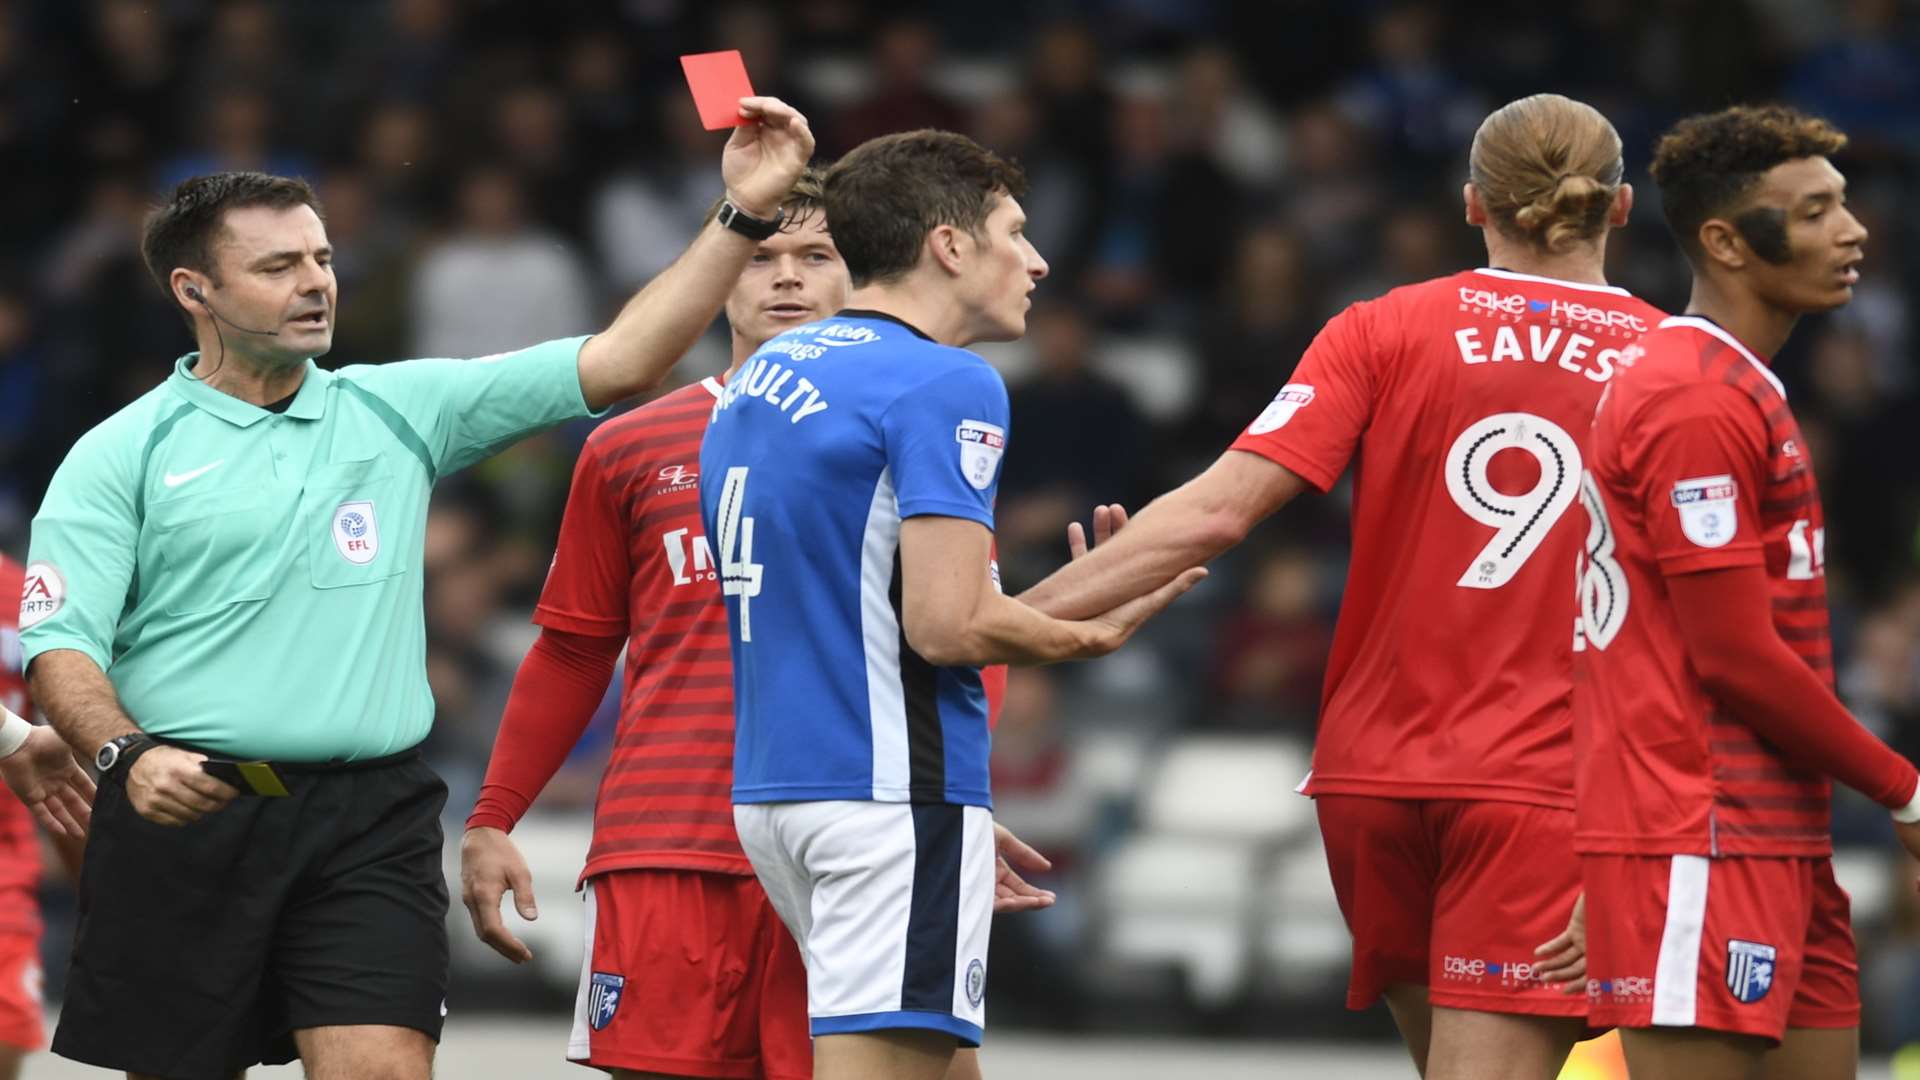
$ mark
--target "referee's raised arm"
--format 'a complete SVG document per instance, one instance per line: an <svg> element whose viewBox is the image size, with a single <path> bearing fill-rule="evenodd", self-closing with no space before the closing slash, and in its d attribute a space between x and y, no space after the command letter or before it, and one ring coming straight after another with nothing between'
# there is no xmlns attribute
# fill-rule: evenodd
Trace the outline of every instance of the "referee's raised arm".
<svg viewBox="0 0 1920 1080"><path fill-rule="evenodd" d="M774 97L743 97L739 113L752 121L735 128L723 152L722 167L727 202L681 257L634 296L605 331L589 340L579 351L581 393L595 411L657 385L715 319L759 242L777 230L782 205L813 153L814 139L805 116Z"/></svg>
<svg viewBox="0 0 1920 1080"><path fill-rule="evenodd" d="M33 523L20 643L42 706L71 745L96 756L102 776L79 888L83 907L54 1052L138 1076L232 1076L254 1065L302 1060L309 1074L373 1080L427 1080L446 1010L448 951L440 814L448 791L416 750L433 725L422 588L428 503L437 480L529 436L654 386L715 318L756 247L771 231L814 146L804 117L773 98L747 98L722 160L728 208L599 335L547 341L474 360L434 358L326 369L314 361L331 350L339 296L322 204L304 181L244 171L196 177L181 183L147 222L142 251L157 284L179 308L197 343L161 384L84 435L63 462ZM38 750L0 770L35 791L56 780L25 775Z"/></svg>

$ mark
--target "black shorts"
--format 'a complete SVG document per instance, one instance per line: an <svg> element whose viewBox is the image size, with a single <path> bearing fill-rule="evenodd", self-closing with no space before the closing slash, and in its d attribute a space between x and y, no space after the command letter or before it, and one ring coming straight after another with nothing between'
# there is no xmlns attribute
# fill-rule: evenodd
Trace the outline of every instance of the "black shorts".
<svg viewBox="0 0 1920 1080"><path fill-rule="evenodd" d="M227 1080L246 1067L294 1060L293 1030L322 1026L368 1024L407 1026L439 1039L449 970L440 816L448 789L414 753L361 767L287 775L287 797L241 797L193 825L168 828L139 817L118 779L100 785L84 860L72 965L52 1051L76 1061L176 1080Z"/></svg>

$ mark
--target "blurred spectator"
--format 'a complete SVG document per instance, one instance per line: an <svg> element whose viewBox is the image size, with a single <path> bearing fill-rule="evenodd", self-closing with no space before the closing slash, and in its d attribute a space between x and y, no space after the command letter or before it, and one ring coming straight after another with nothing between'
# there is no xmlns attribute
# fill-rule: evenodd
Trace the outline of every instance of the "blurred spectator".
<svg viewBox="0 0 1920 1080"><path fill-rule="evenodd" d="M460 43L457 38L460 11L456 0L393 0L385 6L384 25L351 39L358 50L343 65L342 91L370 94L375 100L406 104L429 101L449 83L460 58Z"/></svg>
<svg viewBox="0 0 1920 1080"><path fill-rule="evenodd" d="M1144 85L1118 100L1114 117L1115 147L1084 286L1105 322L1138 330L1152 326L1151 316L1170 300L1195 301L1209 293L1224 275L1223 252L1228 250L1241 200L1237 187L1209 157L1187 145L1172 131L1163 89Z"/></svg>
<svg viewBox="0 0 1920 1080"><path fill-rule="evenodd" d="M576 167L565 100L553 90L539 84L522 84L506 90L493 102L492 143L501 163L514 171L524 193L527 213L537 225L559 231L570 238L584 235L585 206L590 176Z"/></svg>
<svg viewBox="0 0 1920 1080"><path fill-rule="evenodd" d="M160 181L167 188L189 178L219 171L240 170L264 171L280 175L306 176L309 164L301 155L279 151L269 141L277 126L273 103L265 93L249 85L231 84L202 99L202 107L189 111L197 131L200 146L169 159L161 168Z"/></svg>
<svg viewBox="0 0 1920 1080"><path fill-rule="evenodd" d="M873 52L874 84L864 99L848 107L832 129L828 150L836 156L873 137L892 132L931 128L956 130L964 126L962 109L930 85L929 76L936 69L939 41L931 24L915 18L897 17L880 28L875 38Z"/></svg>
<svg viewBox="0 0 1920 1080"><path fill-rule="evenodd" d="M1212 44L1194 47L1182 58L1176 98L1176 123L1187 132L1192 145L1211 159L1243 187L1261 188L1278 182L1286 160L1286 134L1281 120L1257 97L1247 92L1236 59L1226 47Z"/></svg>
<svg viewBox="0 0 1920 1080"><path fill-rule="evenodd" d="M511 173L496 167L481 167L464 176L456 196L459 220L454 232L423 256L414 286L414 354L419 356L468 357L493 354L558 337L591 332L595 327L590 280L577 255L557 237L528 225L524 215L523 192Z"/></svg>
<svg viewBox="0 0 1920 1080"><path fill-rule="evenodd" d="M1331 645L1333 624L1319 604L1319 571L1313 556L1300 548L1282 547L1257 556L1239 606L1229 611L1218 628L1211 681L1213 692L1205 721L1208 726L1276 732L1310 738L1313 733L1323 676Z"/></svg>
<svg viewBox="0 0 1920 1080"><path fill-rule="evenodd" d="M588 178L605 174L626 159L632 145L639 141L647 120L643 96L637 92L630 74L633 68L632 52L619 34L596 30L576 35L565 48L561 72L566 109L578 131L577 146L581 178Z"/></svg>
<svg viewBox="0 0 1920 1080"><path fill-rule="evenodd" d="M426 106L402 101L382 102L367 115L359 130L356 148L374 199L373 213L383 226L406 227L427 219L444 201L432 116Z"/></svg>
<svg viewBox="0 0 1920 1080"><path fill-rule="evenodd" d="M1416 168L1454 157L1469 140L1487 112L1486 103L1447 63L1442 38L1444 26L1436 9L1424 3L1401 3L1384 11L1370 26L1372 66L1347 82L1339 98L1349 115L1394 157ZM1420 173L1397 171L1394 176L1412 178Z"/></svg>
<svg viewBox="0 0 1920 1080"><path fill-rule="evenodd" d="M1356 276L1336 295L1333 307L1341 308L1355 301L1378 297L1395 288L1455 273L1464 267L1484 264L1485 251L1477 234L1462 224L1461 211L1446 212L1424 204L1398 206L1390 211L1380 228L1377 262L1370 273Z"/></svg>
<svg viewBox="0 0 1920 1080"><path fill-rule="evenodd" d="M1787 79L1788 96L1794 103L1828 118L1853 138L1855 152L1886 154L1902 147L1910 152L1920 148L1920 114L1913 106L1920 98L1920 50L1915 49L1910 27L1903 27L1897 0L1847 0L1839 5L1839 18L1827 21L1834 33L1795 64Z"/></svg>
<svg viewBox="0 0 1920 1080"><path fill-rule="evenodd" d="M174 52L174 34L159 5L140 0L103 0L91 6L91 38L82 66L72 76L75 85L88 87L88 92L73 102L84 126L83 138L87 156L95 160L124 163L176 149L181 122L190 120L197 110L182 110L183 70Z"/></svg>
<svg viewBox="0 0 1920 1080"><path fill-rule="evenodd" d="M1371 219L1385 203L1380 176L1351 120L1333 104L1321 101L1304 107L1293 116L1292 169L1285 187L1287 218L1330 272L1345 273L1364 261L1369 253L1364 247Z"/></svg>
<svg viewBox="0 0 1920 1080"><path fill-rule="evenodd" d="M1112 114L1112 96L1102 77L1100 49L1091 29L1080 21L1061 20L1044 25L1037 33L1027 66L1028 90L1039 113L1043 142L1072 160L1087 183L1095 183L1111 157L1109 119Z"/></svg>
<svg viewBox="0 0 1920 1080"><path fill-rule="evenodd" d="M368 172L357 167L338 167L325 173L316 188L325 210L328 237L334 249L333 264L342 303L328 363L332 365L385 362L406 355L410 338L409 285L414 271L411 246L416 239L405 222L382 218Z"/></svg>
<svg viewBox="0 0 1920 1080"><path fill-rule="evenodd" d="M1863 621L1853 639L1852 657L1839 675L1840 691L1858 720L1910 756L1920 754L1920 632L1895 608L1875 612Z"/></svg>
<svg viewBox="0 0 1920 1080"><path fill-rule="evenodd" d="M1144 485L1148 431L1143 417L1125 389L1091 369L1094 329L1082 311L1069 304L1039 304L1028 316L1028 336L1037 361L1035 374L1010 390L1011 420L1010 451L1003 470L996 516L1002 571L1012 593L1048 573L1064 559L1066 524L1088 517L1096 504L1119 502L1131 509Z"/></svg>
<svg viewBox="0 0 1920 1080"><path fill-rule="evenodd" d="M1323 317L1317 283L1309 273L1302 243L1292 231L1274 222L1251 228L1239 239L1228 280L1215 307L1206 316L1198 339L1204 374L1199 403L1181 434L1183 454L1207 461L1219 454L1283 386L1319 328Z"/></svg>
<svg viewBox="0 0 1920 1080"><path fill-rule="evenodd" d="M45 481L39 468L28 467L27 452L34 441L41 403L41 389L44 360L35 340L33 316L27 295L19 283L0 276L0 544L13 550L13 543L22 537L40 488L27 485Z"/></svg>
<svg viewBox="0 0 1920 1080"><path fill-rule="evenodd" d="M696 112L678 98L662 101L660 111L666 134L660 145L637 166L615 176L592 197L592 238L612 295L630 294L662 271L693 238L710 204L723 193L721 178L714 164L715 148L723 139L702 129Z"/></svg>

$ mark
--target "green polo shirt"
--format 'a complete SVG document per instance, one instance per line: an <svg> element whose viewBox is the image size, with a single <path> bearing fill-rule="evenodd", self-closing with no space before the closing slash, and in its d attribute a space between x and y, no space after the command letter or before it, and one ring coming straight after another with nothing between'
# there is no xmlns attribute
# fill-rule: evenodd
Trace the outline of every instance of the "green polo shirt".
<svg viewBox="0 0 1920 1080"><path fill-rule="evenodd" d="M55 474L32 528L28 595L21 610L26 659L51 650L78 649L103 667L132 718L146 731L238 757L304 761L364 759L411 748L427 735L434 711L425 670L422 543L433 482L545 427L588 414L576 369L581 337L478 360L418 360L325 372L309 361L304 382L288 408L278 415L216 390L186 374L196 354L182 358L167 381L80 438Z"/></svg>

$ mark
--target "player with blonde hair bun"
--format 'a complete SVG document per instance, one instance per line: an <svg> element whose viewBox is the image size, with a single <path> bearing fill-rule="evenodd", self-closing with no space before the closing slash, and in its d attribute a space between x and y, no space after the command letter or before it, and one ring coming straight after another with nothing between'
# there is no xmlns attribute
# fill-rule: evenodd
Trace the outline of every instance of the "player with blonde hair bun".
<svg viewBox="0 0 1920 1080"><path fill-rule="evenodd" d="M1592 412L1628 347L1662 315L1603 278L1608 229L1625 224L1632 204L1617 133L1596 109L1554 94L1516 100L1486 118L1475 137L1464 198L1466 223L1482 230L1489 266L1409 286L1351 306L1327 323L1271 403L1217 462L1022 598L1056 618L1082 617L1222 553L1305 488L1328 492L1354 462L1352 559L1325 687L1313 770L1302 789L1315 799L1335 889L1354 939L1349 1008L1386 1000L1418 1066L1430 1080L1551 1080L1585 1026L1584 954L1579 868L1573 856L1572 661L1581 639L1572 581L1584 533L1574 506ZM1125 516L1110 507L1095 516L1096 533L1117 528Z"/></svg>

